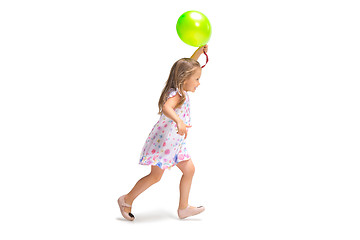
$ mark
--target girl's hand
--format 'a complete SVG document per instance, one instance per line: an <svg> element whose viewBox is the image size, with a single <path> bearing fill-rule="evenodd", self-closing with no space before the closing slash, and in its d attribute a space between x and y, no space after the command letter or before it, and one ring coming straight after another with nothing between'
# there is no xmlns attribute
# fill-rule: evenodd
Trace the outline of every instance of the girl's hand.
<svg viewBox="0 0 360 240"><path fill-rule="evenodd" d="M206 54L208 50L208 45L207 44L199 48L201 51L201 53L205 52Z"/></svg>
<svg viewBox="0 0 360 240"><path fill-rule="evenodd" d="M189 128L193 126L187 125L181 120L176 123L177 125L178 132L177 133L182 136L183 135L185 134L185 140L187 137L187 128Z"/></svg>
<svg viewBox="0 0 360 240"><path fill-rule="evenodd" d="M194 53L191 57L193 59L198 60L201 54L205 52L206 54L208 50L208 46L206 43L206 45L199 47Z"/></svg>

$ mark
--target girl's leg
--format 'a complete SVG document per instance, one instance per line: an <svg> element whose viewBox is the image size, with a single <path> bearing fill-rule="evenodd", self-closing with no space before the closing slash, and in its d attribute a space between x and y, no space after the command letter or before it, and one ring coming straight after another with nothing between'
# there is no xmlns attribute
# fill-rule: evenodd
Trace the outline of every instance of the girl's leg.
<svg viewBox="0 0 360 240"><path fill-rule="evenodd" d="M140 179L135 185L132 189L125 197L125 203L132 205L133 202L137 196L138 196L148 188L155 183L159 182L163 174L164 170L160 168L157 166L151 166L151 170L150 174ZM125 208L125 212L131 212L131 208Z"/></svg>
<svg viewBox="0 0 360 240"><path fill-rule="evenodd" d="M188 207L188 200L193 177L195 170L194 164L193 163L191 159L177 163L177 167L182 171L183 175L180 182L180 194L179 209L184 209Z"/></svg>

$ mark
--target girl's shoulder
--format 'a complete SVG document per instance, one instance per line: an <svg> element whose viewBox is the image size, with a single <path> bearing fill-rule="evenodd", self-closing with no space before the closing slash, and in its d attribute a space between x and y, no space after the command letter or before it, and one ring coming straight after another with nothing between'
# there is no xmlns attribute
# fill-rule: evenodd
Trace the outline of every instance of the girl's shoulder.
<svg viewBox="0 0 360 240"><path fill-rule="evenodd" d="M169 98L173 97L178 93L181 97L182 95L178 89L177 88L175 89L176 88L171 88L168 93L168 98Z"/></svg>

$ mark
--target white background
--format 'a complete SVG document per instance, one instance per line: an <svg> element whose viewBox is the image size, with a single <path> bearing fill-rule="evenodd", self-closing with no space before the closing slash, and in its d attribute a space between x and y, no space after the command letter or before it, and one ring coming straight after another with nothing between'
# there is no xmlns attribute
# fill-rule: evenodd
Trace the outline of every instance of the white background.
<svg viewBox="0 0 360 240"><path fill-rule="evenodd" d="M138 239L190 239L210 237L232 239L359 239L360 210L359 177L360 116L359 112L360 48L360 8L355 1L322 1L318 0L286 1L82 1L78 0L48 1L14 1L1 1L0 8L0 158L0 199L1 239ZM176 34L176 20L187 10L200 10L210 19L213 32L209 45L209 64L204 68L197 93L190 93L193 128L189 131L188 144L196 170L190 197L190 204L206 206L204 214L183 221L177 220L178 186L181 174L177 168L166 171L161 181L149 189L134 202L133 212L137 221L127 222L122 219L116 200L131 189L137 180L149 172L149 167L138 165L140 151L151 129L158 119L157 102L172 65L179 58L191 56L195 49L183 43ZM203 56L199 60L202 65L206 61Z"/></svg>

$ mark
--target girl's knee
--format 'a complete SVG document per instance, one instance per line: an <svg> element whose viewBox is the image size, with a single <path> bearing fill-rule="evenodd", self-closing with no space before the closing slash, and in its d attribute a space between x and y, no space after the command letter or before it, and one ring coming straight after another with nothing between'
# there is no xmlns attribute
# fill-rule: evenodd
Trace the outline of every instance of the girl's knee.
<svg viewBox="0 0 360 240"><path fill-rule="evenodd" d="M196 166L192 165L189 170L190 174L193 175L194 175L195 171L195 167Z"/></svg>
<svg viewBox="0 0 360 240"><path fill-rule="evenodd" d="M149 175L149 176L154 183L159 182L161 179L164 171L162 170L163 171L159 171L159 169L155 169L155 171L152 170L150 174ZM158 168L156 165L155 168Z"/></svg>
<svg viewBox="0 0 360 240"><path fill-rule="evenodd" d="M150 174L151 177L154 183L156 183L160 181L162 177L162 174Z"/></svg>
<svg viewBox="0 0 360 240"><path fill-rule="evenodd" d="M188 162L190 163L186 165L186 167L183 172L184 175L193 176L195 172L195 167L193 163L192 162Z"/></svg>

